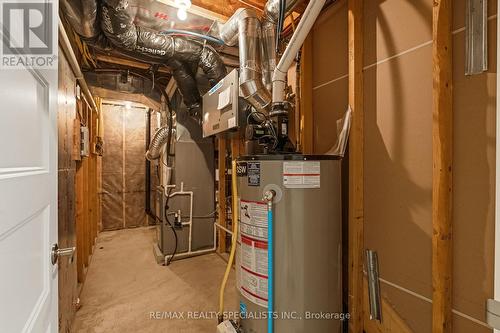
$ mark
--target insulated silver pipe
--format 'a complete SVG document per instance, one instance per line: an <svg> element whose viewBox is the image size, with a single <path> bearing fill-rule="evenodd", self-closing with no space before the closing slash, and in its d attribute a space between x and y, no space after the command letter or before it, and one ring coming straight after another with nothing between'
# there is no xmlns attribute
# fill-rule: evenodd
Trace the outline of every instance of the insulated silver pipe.
<svg viewBox="0 0 500 333"><path fill-rule="evenodd" d="M84 94L87 98L91 106L95 111L99 113L99 110L91 93L81 70L79 64L68 37L63 24L60 18L58 23L59 31L59 42L63 50L66 55L74 75L78 82Z"/></svg>
<svg viewBox="0 0 500 333"><path fill-rule="evenodd" d="M259 111L266 112L271 102L271 95L264 85L262 79L262 71L261 48L260 40L261 36L261 25L258 17L254 10L245 8L240 8L235 13L222 27L220 33L220 37L227 45L233 46L239 41L240 81L240 87L243 97L253 106Z"/></svg>

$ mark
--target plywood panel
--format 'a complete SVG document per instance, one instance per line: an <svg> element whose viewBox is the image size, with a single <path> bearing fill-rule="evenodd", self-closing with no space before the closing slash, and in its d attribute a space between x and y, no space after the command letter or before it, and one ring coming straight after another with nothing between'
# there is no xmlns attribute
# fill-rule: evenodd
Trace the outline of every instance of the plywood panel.
<svg viewBox="0 0 500 333"><path fill-rule="evenodd" d="M337 4L333 5L325 12L321 16L315 23L312 34L313 51L312 55L313 59L312 69L313 87L320 85L348 74L348 67L347 18L347 0L340 0Z"/></svg>
<svg viewBox="0 0 500 333"><path fill-rule="evenodd" d="M314 132L314 153L318 154L322 154L327 152L336 144L337 140L336 121L342 117L346 111L348 106L348 78L344 78L321 88L313 91L313 107L314 111L313 116Z"/></svg>

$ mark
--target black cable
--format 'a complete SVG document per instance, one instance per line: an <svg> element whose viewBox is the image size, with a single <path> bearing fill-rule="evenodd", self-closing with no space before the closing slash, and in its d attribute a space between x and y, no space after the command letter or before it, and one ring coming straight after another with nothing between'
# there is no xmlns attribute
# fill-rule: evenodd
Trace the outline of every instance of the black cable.
<svg viewBox="0 0 500 333"><path fill-rule="evenodd" d="M166 157L167 168L168 166L171 147L171 143L173 128L173 111L170 99L167 93L164 94L169 112L169 121L168 128L169 128L167 141L166 152L167 156ZM174 226L170 221L168 217L168 208L169 210L168 204L170 197L172 189L169 189L167 193L167 198L165 204L165 208L164 213L166 221L172 230L174 234L175 242L174 250L170 258L166 261L166 266L169 266L177 252L178 244L178 236Z"/></svg>
<svg viewBox="0 0 500 333"><path fill-rule="evenodd" d="M174 234L175 242L174 250L173 251L170 258L166 261L166 266L169 266L177 252L178 242L178 236L174 226L173 225L170 221L168 217L168 211L169 207L168 204L170 197L172 189L169 189L166 200L165 205L164 213L166 222L167 222Z"/></svg>
<svg viewBox="0 0 500 333"><path fill-rule="evenodd" d="M286 1L284 0L280 0L279 3L279 11L278 20L276 28L276 52L279 53L281 38L282 33L284 24L286 8Z"/></svg>

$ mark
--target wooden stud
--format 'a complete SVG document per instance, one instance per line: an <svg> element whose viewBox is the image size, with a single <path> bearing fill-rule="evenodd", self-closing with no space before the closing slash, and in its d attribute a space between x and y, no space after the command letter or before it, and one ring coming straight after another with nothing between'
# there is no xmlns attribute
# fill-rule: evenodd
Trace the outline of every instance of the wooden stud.
<svg viewBox="0 0 500 333"><path fill-rule="evenodd" d="M84 236L84 226L83 199L85 195L84 188L84 170L81 162L77 162L77 167L75 179L75 202L76 208L75 212L76 216L75 218L76 222L77 264L77 275L79 283L83 283L84 279L84 248L83 244Z"/></svg>
<svg viewBox="0 0 500 333"><path fill-rule="evenodd" d="M433 333L452 333L452 261L453 257L452 246L452 136L452 19L452 0L434 0L433 13L433 197L433 206L432 221L433 225L432 248L433 321Z"/></svg>
<svg viewBox="0 0 500 333"><path fill-rule="evenodd" d="M353 110L352 123L349 144L349 289L349 311L350 315L349 326L349 333L363 333L363 261L364 239L364 200L363 196L364 184L363 154L364 150L363 111L363 0L348 0L348 41L349 63L349 104Z"/></svg>
<svg viewBox="0 0 500 333"><path fill-rule="evenodd" d="M226 138L221 135L218 139L218 171L219 177L218 188L219 216L219 224L224 227L227 227L226 214ZM226 233L223 229L219 229L219 236L218 253L226 253Z"/></svg>
<svg viewBox="0 0 500 333"><path fill-rule="evenodd" d="M313 116L313 104L312 61L312 36L310 33L304 43L302 48L301 63L300 91L301 95L300 116L300 130L301 136L300 140L303 154L313 154L314 150L313 140L313 132L314 130L313 125L314 121Z"/></svg>
<svg viewBox="0 0 500 333"><path fill-rule="evenodd" d="M89 261L89 256L91 247L90 244L90 237L89 204L89 158L84 156L82 160L83 178L83 214L83 262L86 268L88 267Z"/></svg>
<svg viewBox="0 0 500 333"><path fill-rule="evenodd" d="M73 140L71 156L73 161L81 161L81 148L80 144L81 140L81 133L80 129L81 127L81 123L79 119L74 119L73 124Z"/></svg>

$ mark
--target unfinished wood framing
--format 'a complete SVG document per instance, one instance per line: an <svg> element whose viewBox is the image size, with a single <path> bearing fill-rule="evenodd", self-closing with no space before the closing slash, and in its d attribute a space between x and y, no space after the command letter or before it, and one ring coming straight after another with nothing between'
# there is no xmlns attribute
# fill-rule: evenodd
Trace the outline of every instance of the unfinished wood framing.
<svg viewBox="0 0 500 333"><path fill-rule="evenodd" d="M311 154L314 152L313 139L313 125L314 121L313 116L313 80L312 76L313 71L312 56L312 35L309 34L304 43L302 48L301 61L300 67L301 65L300 87L301 91L300 118L300 139L302 151L305 154Z"/></svg>
<svg viewBox="0 0 500 333"><path fill-rule="evenodd" d="M364 189L363 150L364 139L363 128L363 51L363 0L348 0L348 40L349 62L349 104L353 111L352 127L349 144L349 288L349 311L350 315L349 332L354 333L363 333L363 260L364 238L364 206L363 193Z"/></svg>
<svg viewBox="0 0 500 333"><path fill-rule="evenodd" d="M80 156L80 127L82 123L89 127L89 138L91 147L94 145L97 140L98 131L97 120L99 116L98 112L94 111L85 103L78 103L80 119L75 119L74 129L78 134L74 143L73 155L77 154L77 168L75 180L76 224L77 260L77 270L78 282L82 283L85 278L87 268L90 262L90 257L93 251L98 231L100 221L98 191L98 180L100 177L100 172L98 169L98 157L92 148L90 149L90 153L88 157L84 157Z"/></svg>
<svg viewBox="0 0 500 333"><path fill-rule="evenodd" d="M433 160L433 169L432 222L433 226L432 247L433 322L432 323L434 333L452 333L452 262L453 258L452 243L452 131L452 62L452 0L435 0L433 10Z"/></svg>
<svg viewBox="0 0 500 333"><path fill-rule="evenodd" d="M226 218L226 139L223 135L218 138L218 175L219 179L218 184L218 201L219 205L218 210L218 214L219 218L218 221L221 226L225 228L227 227ZM226 253L226 233L223 229L219 228L219 236L218 253Z"/></svg>

